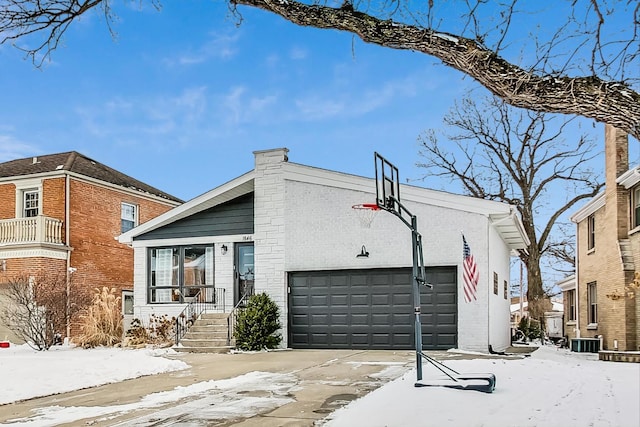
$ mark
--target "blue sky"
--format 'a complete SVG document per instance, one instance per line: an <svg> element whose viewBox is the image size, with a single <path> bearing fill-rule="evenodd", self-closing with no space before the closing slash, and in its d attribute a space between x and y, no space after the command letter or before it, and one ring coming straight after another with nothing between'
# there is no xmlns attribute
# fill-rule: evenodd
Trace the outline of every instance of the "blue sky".
<svg viewBox="0 0 640 427"><path fill-rule="evenodd" d="M367 45L345 33L297 27L269 13L243 8L244 22L238 27L222 2L196 1L185 7L176 2L165 2L162 11L119 8L114 41L101 15L94 14L71 26L63 44L42 69L35 69L21 52L9 46L0 46L0 161L73 149L181 198L190 199L252 168L254 150L287 146L291 161L366 176L373 175L373 151L379 151L399 167L403 178L419 178L420 172L414 165L417 160L417 136L427 127L437 127L446 111L468 86L461 76L424 55Z"/></svg>
<svg viewBox="0 0 640 427"><path fill-rule="evenodd" d="M244 19L239 27L223 1L194 0L189 2L165 1L160 13L144 2L114 2L118 18L112 26L118 37L114 39L100 13L92 13L70 27L61 45L42 69L36 69L20 51L6 44L0 47L0 161L36 155L75 150L187 201L253 168L253 150L288 147L290 161L365 176L373 176L373 152L377 150L399 167L402 180L410 179L413 184L456 191L448 183L434 180L414 181L424 174L415 164L419 160L417 138L425 129L442 127L442 117L475 83L427 55L369 45L346 33L295 26L274 15L250 8L240 8ZM602 142L603 126L584 120L582 129Z"/></svg>

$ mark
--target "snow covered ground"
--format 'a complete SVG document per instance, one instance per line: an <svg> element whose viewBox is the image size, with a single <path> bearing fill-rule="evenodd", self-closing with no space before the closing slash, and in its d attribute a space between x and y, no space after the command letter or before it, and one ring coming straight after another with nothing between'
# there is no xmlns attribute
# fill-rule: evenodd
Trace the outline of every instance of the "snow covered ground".
<svg viewBox="0 0 640 427"><path fill-rule="evenodd" d="M450 360L447 365L460 373L491 372L497 376L496 389L492 394L440 387L414 387L416 372L412 371L330 415L325 427L380 426L448 426L473 427L477 426L506 427L606 426L611 427L640 427L640 364L606 362L598 361L596 354L574 353L550 345L537 350L529 358L513 360L498 359ZM442 383L442 377L431 365L423 365L423 383Z"/></svg>
<svg viewBox="0 0 640 427"><path fill-rule="evenodd" d="M640 425L640 364L600 362L595 355L572 353L552 347L543 347L525 359L479 359L450 361L446 364L460 372L493 372L497 378L496 390L492 394L441 387L414 387L415 371L411 371L360 399L331 414L324 422L325 427L393 426L518 426L522 427L589 426L636 427ZM75 349L55 346L50 352L36 352L25 346L12 346L8 349L0 348L0 370L3 385L0 389L0 404L45 395L119 381L129 378L188 368L184 362L161 357L170 350ZM167 392L149 394L136 403L115 407L43 408L31 418L12 421L13 425L53 426L65 423L72 423L91 414L108 418L112 414L159 406L167 402L186 401L185 406L176 406L173 411L187 410L186 405L202 404L217 411L212 417L233 416L243 413L250 415L286 404L296 386L295 375L253 372L230 380L202 382ZM443 375L429 365L423 364L423 384L443 383ZM241 400L248 397L246 388L269 387L271 399ZM203 401L212 398L212 390L216 391L219 400L213 405ZM137 425L147 425L142 419Z"/></svg>

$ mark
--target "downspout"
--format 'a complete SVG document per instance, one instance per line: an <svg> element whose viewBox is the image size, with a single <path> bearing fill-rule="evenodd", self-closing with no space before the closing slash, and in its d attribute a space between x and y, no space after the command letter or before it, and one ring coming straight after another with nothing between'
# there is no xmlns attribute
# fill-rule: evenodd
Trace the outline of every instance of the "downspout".
<svg viewBox="0 0 640 427"><path fill-rule="evenodd" d="M64 221L65 225L65 246L67 247L66 264L66 315L66 339L70 339L70 320L69 316L70 310L70 289L71 271L70 256L71 252L69 230L70 232L69 219L70 218L69 209L70 205L69 200L70 189L69 188L70 182L69 175L67 172L65 175L65 217Z"/></svg>
<svg viewBox="0 0 640 427"><path fill-rule="evenodd" d="M576 315L576 338L580 338L581 335L580 330L580 308L579 285L580 281L579 277L579 255L578 257L579 249L579 224L580 223L576 222L576 232L575 269L575 293Z"/></svg>
<svg viewBox="0 0 640 427"><path fill-rule="evenodd" d="M487 302L487 336L488 352L491 354L493 351L491 344L491 332L490 319L491 303L490 299L491 295L491 290L490 288L492 283L491 279L490 268L490 253L491 255L490 246L490 233L491 223L490 218L486 218L488 219L488 225L486 230L487 238Z"/></svg>

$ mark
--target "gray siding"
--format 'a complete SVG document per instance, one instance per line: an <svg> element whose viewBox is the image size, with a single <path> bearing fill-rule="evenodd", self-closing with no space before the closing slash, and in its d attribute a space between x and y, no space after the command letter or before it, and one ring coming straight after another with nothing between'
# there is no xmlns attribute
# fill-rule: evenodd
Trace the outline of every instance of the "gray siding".
<svg viewBox="0 0 640 427"><path fill-rule="evenodd" d="M253 192L201 212L141 235L134 238L135 241L143 240L214 236L245 234L254 234L254 196Z"/></svg>

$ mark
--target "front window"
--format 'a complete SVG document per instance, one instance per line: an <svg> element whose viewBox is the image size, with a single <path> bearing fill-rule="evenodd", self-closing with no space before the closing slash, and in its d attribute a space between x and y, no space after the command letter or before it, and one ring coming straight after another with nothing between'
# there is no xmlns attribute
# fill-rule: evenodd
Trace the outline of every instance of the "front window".
<svg viewBox="0 0 640 427"><path fill-rule="evenodd" d="M640 186L633 189L632 195L632 228L640 227Z"/></svg>
<svg viewBox="0 0 640 427"><path fill-rule="evenodd" d="M574 289L566 291L566 294L567 318L568 321L575 321L576 319L576 308L575 289Z"/></svg>
<svg viewBox="0 0 640 427"><path fill-rule="evenodd" d="M137 206L132 204L122 203L121 206L121 232L124 233L128 231L137 226Z"/></svg>
<svg viewBox="0 0 640 427"><path fill-rule="evenodd" d="M597 287L596 282L591 282L587 284L587 294L588 316L588 324L596 324L598 320L597 319Z"/></svg>
<svg viewBox="0 0 640 427"><path fill-rule="evenodd" d="M39 212L39 192L36 190L29 190L23 192L23 217L33 217L38 216Z"/></svg>
<svg viewBox="0 0 640 427"><path fill-rule="evenodd" d="M587 243L588 244L587 249L590 250L594 248L595 246L595 215L593 214L587 218L587 226L588 230Z"/></svg>
<svg viewBox="0 0 640 427"><path fill-rule="evenodd" d="M148 297L149 303L181 303L194 301L197 297L198 301L215 302L213 245L192 245L175 247L153 248L149 249L149 276Z"/></svg>

